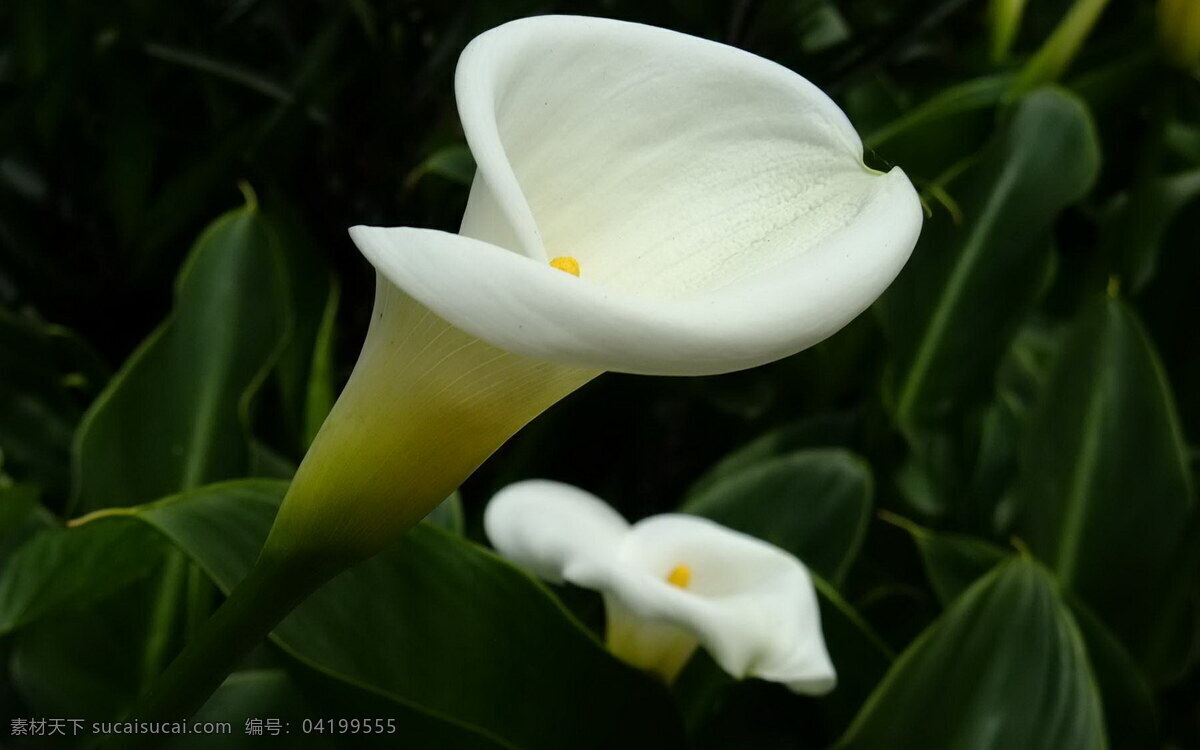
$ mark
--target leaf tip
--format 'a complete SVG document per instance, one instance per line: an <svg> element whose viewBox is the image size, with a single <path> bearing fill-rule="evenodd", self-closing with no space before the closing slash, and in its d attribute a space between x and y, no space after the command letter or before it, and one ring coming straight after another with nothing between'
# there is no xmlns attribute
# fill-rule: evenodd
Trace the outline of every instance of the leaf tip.
<svg viewBox="0 0 1200 750"><path fill-rule="evenodd" d="M239 180L237 186L243 197L246 209L252 213L258 211L258 199L255 191L248 181L244 180Z"/></svg>
<svg viewBox="0 0 1200 750"><path fill-rule="evenodd" d="M1106 289L1107 296L1111 299L1118 299L1120 295L1121 281L1120 277L1114 273L1108 279Z"/></svg>

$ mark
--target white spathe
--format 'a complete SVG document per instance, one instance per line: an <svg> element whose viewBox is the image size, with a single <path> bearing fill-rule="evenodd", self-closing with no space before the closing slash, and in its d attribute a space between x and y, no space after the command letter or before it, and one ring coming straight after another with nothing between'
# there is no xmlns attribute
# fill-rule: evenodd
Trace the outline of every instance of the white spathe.
<svg viewBox="0 0 1200 750"><path fill-rule="evenodd" d="M457 69L456 91L464 131L478 168L460 234L410 228L353 227L351 236L379 273L441 318L500 349L569 366L649 374L700 375L745 369L795 353L833 334L869 306L897 275L916 242L923 218L918 197L900 168L882 174L864 166L862 142L840 108L810 82L777 64L725 45L653 27L598 18L546 16L514 21L480 35L464 50ZM573 257L581 268L579 278L550 266L554 257Z"/></svg>
<svg viewBox="0 0 1200 750"><path fill-rule="evenodd" d="M864 167L860 139L838 107L804 79L778 65L724 45L642 25L590 18L548 16L515 21L481 35L462 53L455 83L463 127L478 168L459 235L423 229L354 227L350 234L377 271L376 308L355 370L295 475L268 541L269 552L351 562L378 551L422 518L528 421L605 370L692 376L738 370L788 356L830 335L870 305L896 275L913 248L923 218L917 196L899 168L884 175Z"/></svg>
<svg viewBox="0 0 1200 750"><path fill-rule="evenodd" d="M816 594L807 568L795 557L767 543L702 518L679 514L656 515L631 525L603 501L576 487L546 480L530 480L506 487L492 499L483 516L487 535L499 553L549 581L570 583L599 591L604 597L608 626L606 641L615 655L671 681L698 645L703 646L723 669L739 678L750 676L785 684L798 693L824 695L836 685L836 674L824 644Z"/></svg>

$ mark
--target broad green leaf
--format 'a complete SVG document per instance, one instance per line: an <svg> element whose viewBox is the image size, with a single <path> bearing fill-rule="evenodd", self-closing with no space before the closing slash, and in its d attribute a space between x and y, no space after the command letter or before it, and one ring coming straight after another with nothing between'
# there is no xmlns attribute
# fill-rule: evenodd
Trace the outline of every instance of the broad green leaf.
<svg viewBox="0 0 1200 750"><path fill-rule="evenodd" d="M841 449L801 451L755 464L725 477L689 497L679 511L707 517L731 528L759 537L795 555L817 574L839 585L856 556L863 539L871 510L872 480L869 468L861 458Z"/></svg>
<svg viewBox="0 0 1200 750"><path fill-rule="evenodd" d="M723 457L691 485L686 498L690 499L708 491L715 484L756 464L804 449L829 447L850 442L854 427L854 415L834 413L818 415L799 420L767 432Z"/></svg>
<svg viewBox="0 0 1200 750"><path fill-rule="evenodd" d="M297 660L290 660L287 671L308 705L314 707L306 712L300 719L317 717L346 718L384 717L395 720L396 731L360 745L367 747L395 748L399 742L420 741L421 745L442 750L511 750L512 746L496 738L488 737L440 717L398 705L394 698L377 692L368 685L357 685L330 675ZM335 737L334 747L344 747L346 741L337 742ZM356 738L354 747L358 747L363 738Z"/></svg>
<svg viewBox="0 0 1200 750"><path fill-rule="evenodd" d="M419 738L423 746L460 750L511 750L507 747L437 717L406 709L366 688L338 680L290 659L285 677L272 654L262 650L253 661L258 665L233 674L191 720L230 722L231 734L220 739L220 747L255 747L263 745L292 748L395 747L399 738ZM156 581L144 581L114 596L73 612L68 616L47 617L16 635L11 671L21 703L27 710L21 715L69 716L108 721L121 718L148 683L143 656L143 645L157 636L150 612L151 602L162 600ZM363 737L304 735L301 722L306 719L361 719L369 717L392 718L396 732L367 740ZM273 717L289 723L285 737L245 735L246 719ZM213 747L213 737L184 737L167 744L168 748ZM82 747L94 747L83 738Z"/></svg>
<svg viewBox="0 0 1200 750"><path fill-rule="evenodd" d="M89 524L77 529L48 528L31 537L0 567L0 636L42 617L76 608L109 595L148 575L161 559L163 546L160 539L146 529L132 525L108 522Z"/></svg>
<svg viewBox="0 0 1200 750"><path fill-rule="evenodd" d="M916 543L929 582L942 605L947 606L985 574L1010 556L1008 551L982 539L960 534L935 532L894 514L880 511L881 517L908 532Z"/></svg>
<svg viewBox="0 0 1200 750"><path fill-rule="evenodd" d="M245 475L248 462L246 423L247 403L286 339L286 316L277 251L268 227L253 204L221 217L201 235L176 283L176 305L170 318L142 344L87 413L76 439L74 511L84 512L109 506L136 504L219 479Z"/></svg>
<svg viewBox="0 0 1200 750"><path fill-rule="evenodd" d="M18 485L4 486L0 485L0 575L2 575L6 559L33 534L53 525L55 519L38 501L39 494L37 488L31 485Z"/></svg>
<svg viewBox="0 0 1200 750"><path fill-rule="evenodd" d="M1033 561L1018 558L998 568L968 590L900 656L837 747L846 750L893 748L936 748L944 750L1102 750L1107 747L1100 700L1080 632L1049 574Z"/></svg>
<svg viewBox="0 0 1200 750"><path fill-rule="evenodd" d="M1089 304L1070 330L1030 428L1024 451L1019 496L1021 522L1018 530L1036 554L1056 572L1064 586L1077 593L1120 638L1154 678L1163 678L1177 666L1188 641L1178 631L1187 626L1187 593L1193 578L1189 552L1196 547L1194 504L1185 451L1170 391L1153 347L1133 313L1119 300L1109 298Z"/></svg>
<svg viewBox="0 0 1200 750"><path fill-rule="evenodd" d="M272 634L276 643L299 660L323 672L393 699L395 707L445 719L465 731L496 738L511 748L669 748L679 746L677 717L664 691L647 678L613 659L531 578L481 548L430 525L422 524L385 552L337 577L294 611ZM109 511L109 515L132 515L154 526L195 559L226 592L240 579L259 552L285 488L283 483L252 481L219 484L138 508ZM416 738L406 738L413 746L430 746Z"/></svg>
<svg viewBox="0 0 1200 750"><path fill-rule="evenodd" d="M1045 283L1049 264L1049 229L1061 209L1081 197L1095 178L1099 164L1096 137L1086 109L1076 99L1059 90L1049 89L1035 92L1020 102L995 142L976 163L947 187L960 207L965 221L961 226L943 218L927 223L910 262L881 300L877 308L890 343L892 360L888 388L896 418L908 429L937 420L984 399L998 365Z"/></svg>
<svg viewBox="0 0 1200 750"><path fill-rule="evenodd" d="M279 667L244 669L231 674L207 702L189 721L195 723L208 722L229 724L229 731L218 736L194 734L171 737L165 745L166 750L205 750L218 746L223 750L251 750L264 747L280 747L307 750L315 748L394 748L409 736L425 737L418 728L401 723L387 706L381 706L377 697L345 685L337 696L322 695L319 703L306 690L304 680ZM460 750L499 747L486 744L454 745L452 736L441 736L430 747ZM353 706L346 704L346 700L355 701ZM371 733L363 732L368 725Z"/></svg>
<svg viewBox="0 0 1200 750"><path fill-rule="evenodd" d="M157 582L144 578L107 598L72 611L67 616L53 615L39 620L35 626L21 629L13 637L13 652L9 666L13 684L30 716L67 717L108 720L125 712L144 687L144 665L141 660L142 646L150 636L148 609Z"/></svg>
<svg viewBox="0 0 1200 750"><path fill-rule="evenodd" d="M328 717L327 712L315 710L307 704L285 670L276 669L248 669L232 673L189 721L196 723L229 724L229 731L218 735L197 734L171 738L165 745L172 750L205 750L218 744L224 750L251 749L265 745L297 747L336 747L336 740L321 736L304 736L300 722L305 718ZM267 724L269 718L277 722L273 727Z"/></svg>

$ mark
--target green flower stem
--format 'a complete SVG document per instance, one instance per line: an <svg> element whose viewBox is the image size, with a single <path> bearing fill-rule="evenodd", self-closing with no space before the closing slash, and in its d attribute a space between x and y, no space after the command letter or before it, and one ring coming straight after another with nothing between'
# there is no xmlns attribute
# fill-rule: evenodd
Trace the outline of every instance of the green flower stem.
<svg viewBox="0 0 1200 750"><path fill-rule="evenodd" d="M318 564L303 558L282 557L265 552L212 616L200 628L175 659L155 681L130 713L128 722L173 722L185 720L198 710L248 653L257 645L301 602L338 572L342 566ZM163 739L161 735L145 734L112 735L101 747L122 749L152 747Z"/></svg>

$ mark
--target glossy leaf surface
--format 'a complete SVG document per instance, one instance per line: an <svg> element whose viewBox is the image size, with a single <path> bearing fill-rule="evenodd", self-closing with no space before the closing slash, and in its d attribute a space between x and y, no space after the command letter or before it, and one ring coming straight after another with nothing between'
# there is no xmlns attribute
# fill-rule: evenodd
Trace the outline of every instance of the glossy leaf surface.
<svg viewBox="0 0 1200 750"><path fill-rule="evenodd" d="M1019 499L1023 515L1019 530L1034 551L1121 638L1151 674L1161 677L1175 669L1189 640L1181 629L1194 567L1194 500L1183 443L1170 390L1153 347L1133 313L1119 299L1094 300L1073 324L1033 421L1024 453Z"/></svg>
<svg viewBox="0 0 1200 750"><path fill-rule="evenodd" d="M1078 100L1056 89L1033 92L1018 104L997 140L961 177L947 186L962 215L961 225L942 215L927 223L909 264L877 305L893 351L892 373L888 385L897 420L910 428L935 421L987 394L994 372L1018 328L1045 285L1049 265L1049 227L1062 209L1082 196L1096 176L1099 162L1096 139L1088 112Z"/></svg>
<svg viewBox="0 0 1200 750"><path fill-rule="evenodd" d="M479 547L432 526L422 524L382 554L340 575L295 610L274 633L273 640L302 662L350 684L364 686L393 700L396 709L415 714L414 726L427 724L439 733L493 738L515 748L670 748L679 743L677 720L664 691L649 679L613 659L532 579ZM283 484L263 481L224 483L125 512L154 526L195 559L225 591L238 581L256 556L282 496ZM613 716L625 716L629 722L613 722Z"/></svg>
<svg viewBox="0 0 1200 750"><path fill-rule="evenodd" d="M837 748L873 750L886 747L941 748L948 750L1003 750L1020 747L1029 750L1100 750L1107 747L1100 700L1080 633L1048 573L1033 561L1022 559L1006 564L973 586L901 655Z"/></svg>

